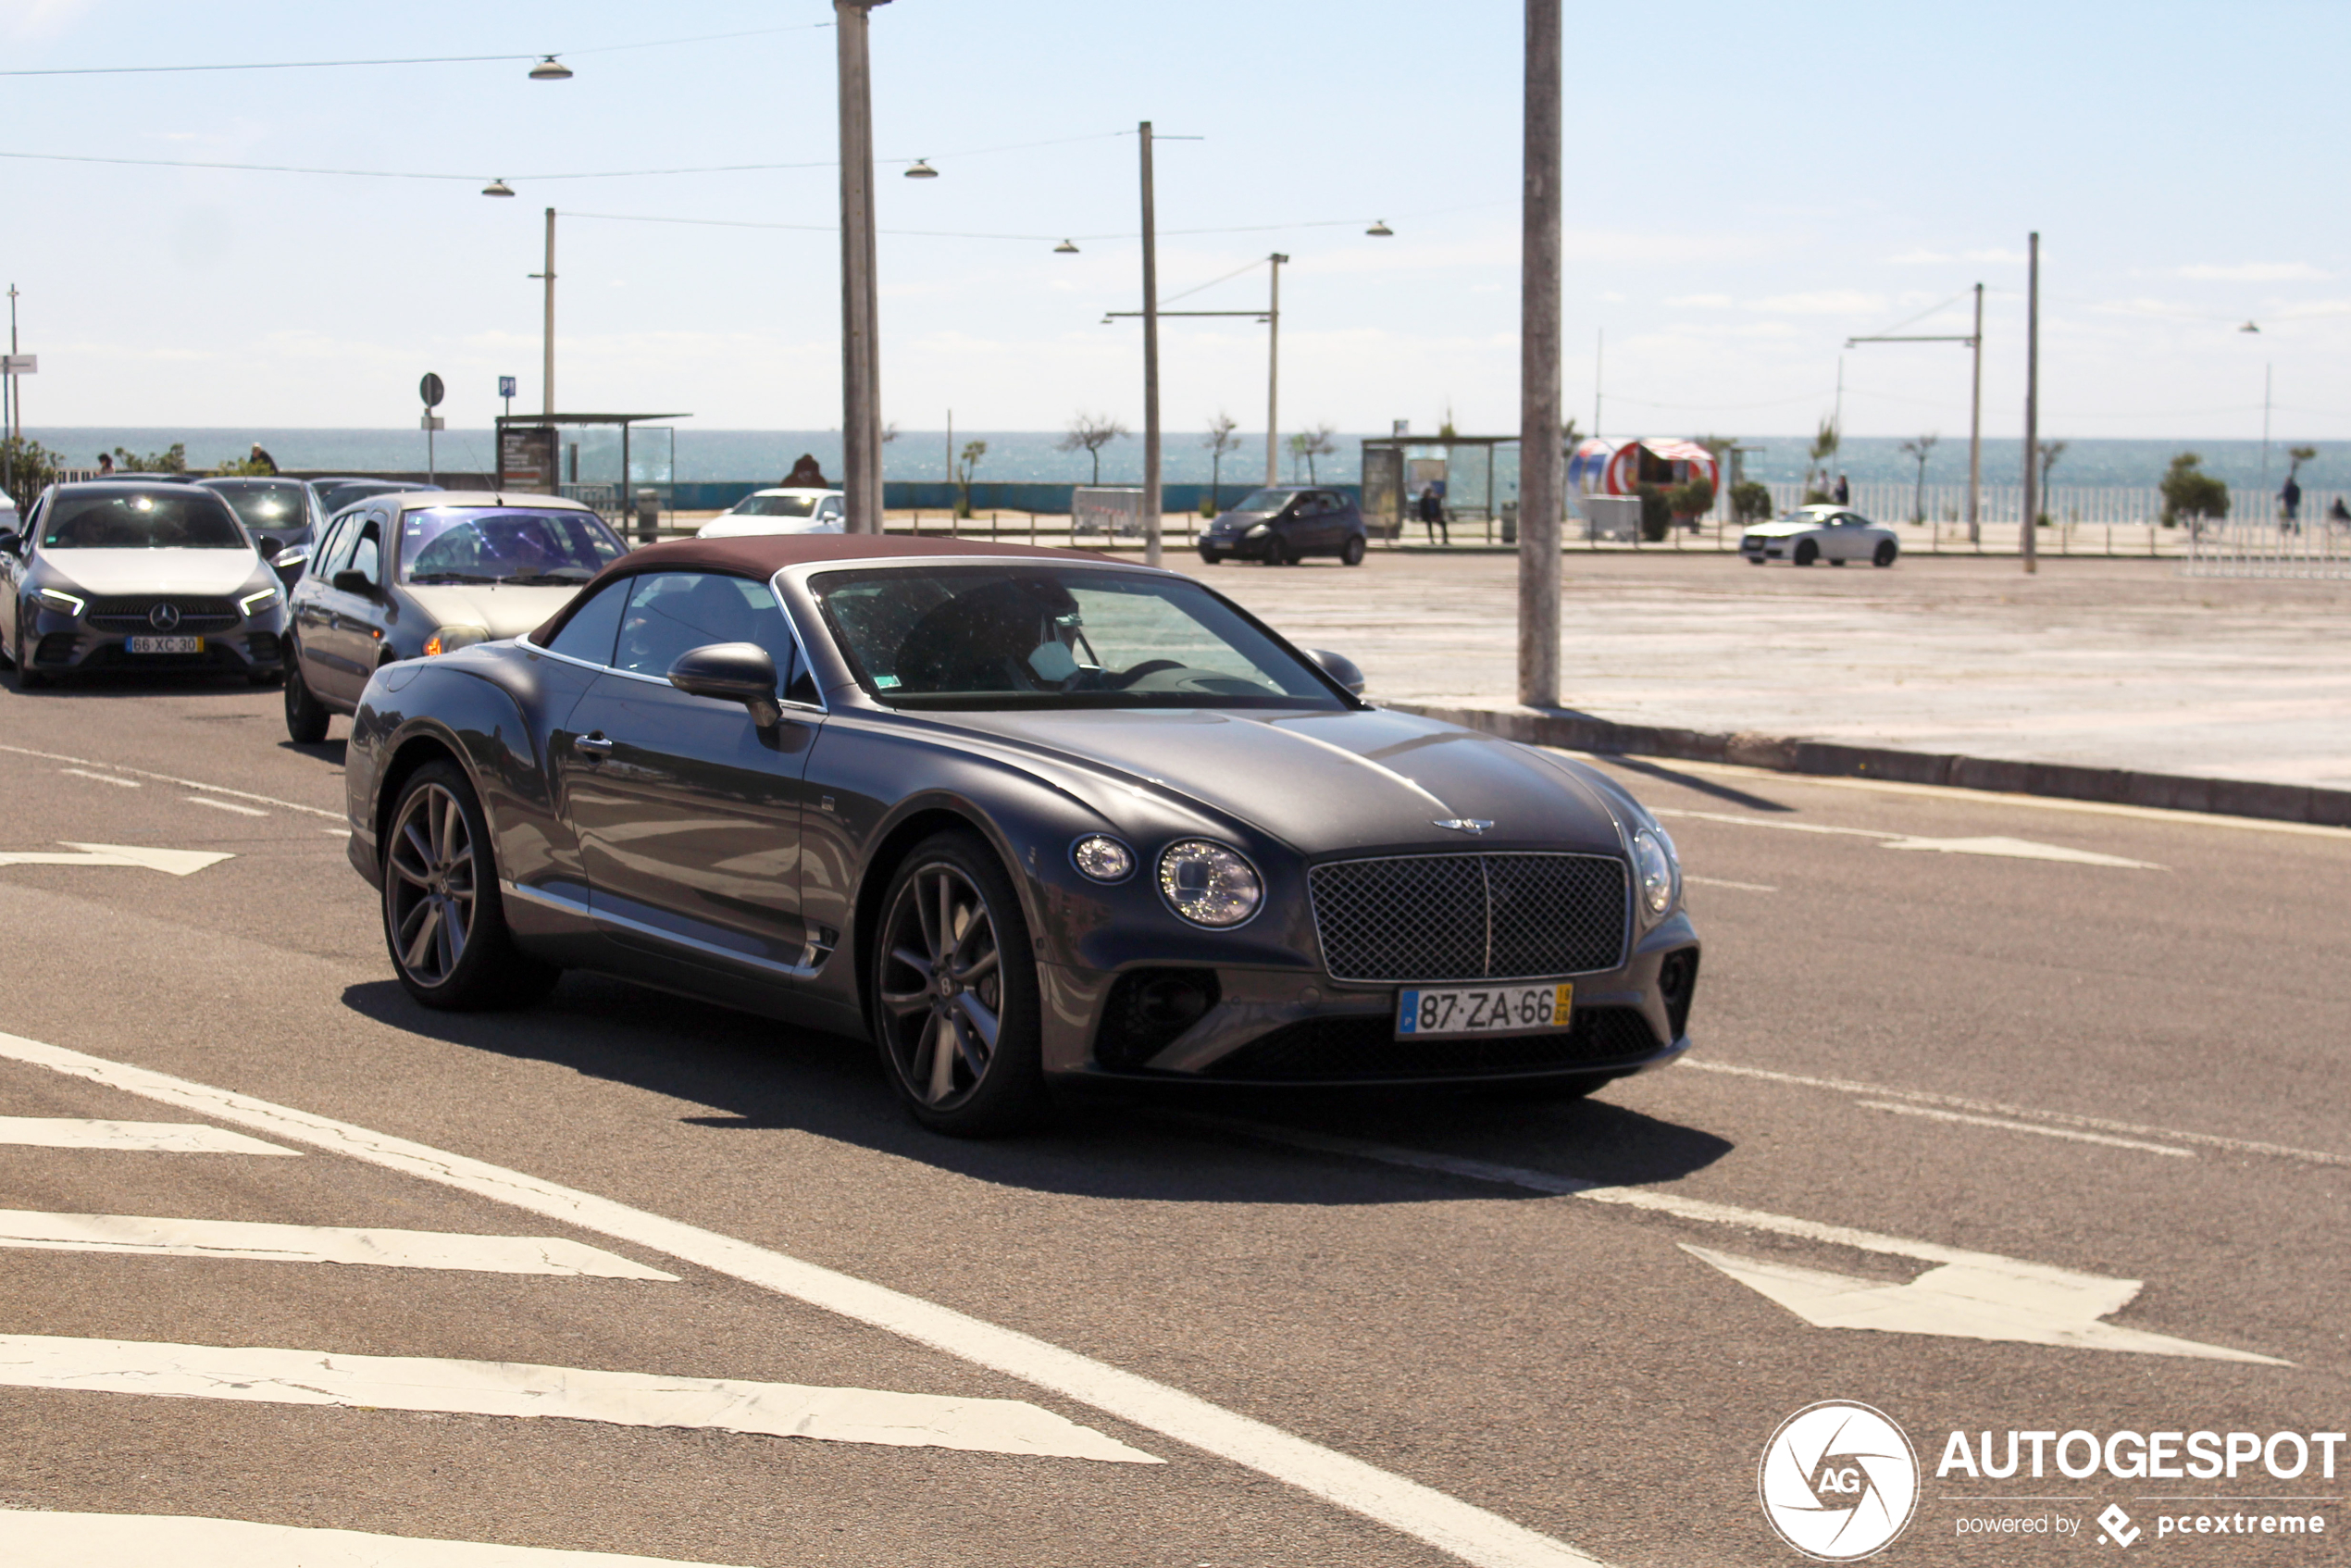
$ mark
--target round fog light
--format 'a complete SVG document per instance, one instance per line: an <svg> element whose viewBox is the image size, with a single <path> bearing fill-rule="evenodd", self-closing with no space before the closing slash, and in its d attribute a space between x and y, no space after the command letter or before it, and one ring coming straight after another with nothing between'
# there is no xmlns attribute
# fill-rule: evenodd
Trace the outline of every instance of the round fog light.
<svg viewBox="0 0 2351 1568"><path fill-rule="evenodd" d="M1135 869L1135 856L1126 844L1105 835L1094 834L1081 838L1074 844L1071 852L1073 862L1080 872L1090 878L1104 883L1115 883L1126 879Z"/></svg>

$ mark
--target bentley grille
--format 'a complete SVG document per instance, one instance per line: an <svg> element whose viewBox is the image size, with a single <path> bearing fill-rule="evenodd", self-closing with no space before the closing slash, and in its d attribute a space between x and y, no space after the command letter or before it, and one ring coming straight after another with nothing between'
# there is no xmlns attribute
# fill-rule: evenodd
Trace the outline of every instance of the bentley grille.
<svg viewBox="0 0 2351 1568"><path fill-rule="evenodd" d="M1536 978L1615 969L1623 962L1630 903L1625 863L1609 856L1533 852L1425 855L1329 863L1311 868L1310 890L1325 965L1333 978L1385 982Z"/></svg>

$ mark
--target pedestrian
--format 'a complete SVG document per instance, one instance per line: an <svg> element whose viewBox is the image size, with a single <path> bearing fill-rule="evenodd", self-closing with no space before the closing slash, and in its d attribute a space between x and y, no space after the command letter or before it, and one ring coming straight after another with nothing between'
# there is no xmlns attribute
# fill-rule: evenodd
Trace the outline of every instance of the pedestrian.
<svg viewBox="0 0 2351 1568"><path fill-rule="evenodd" d="M257 441L252 444L249 454L248 463L255 472L275 476L280 470L273 457Z"/></svg>
<svg viewBox="0 0 2351 1568"><path fill-rule="evenodd" d="M822 474L820 466L813 454L803 454L797 460L790 472L782 480L779 488L798 488L828 489L836 488Z"/></svg>
<svg viewBox="0 0 2351 1568"><path fill-rule="evenodd" d="M97 458L97 473L101 478L110 476L116 471L111 454L102 452Z"/></svg>
<svg viewBox="0 0 2351 1568"><path fill-rule="evenodd" d="M1449 529L1441 497L1436 483L1432 482L1424 487L1418 501L1418 516L1424 525L1430 543L1441 541L1449 548Z"/></svg>
<svg viewBox="0 0 2351 1568"><path fill-rule="evenodd" d="M2283 527L2285 531L2298 531L2298 509L2303 494L2296 477L2290 473L2279 494Z"/></svg>
<svg viewBox="0 0 2351 1568"><path fill-rule="evenodd" d="M2351 525L2351 506L2346 506L2345 499L2338 495L2330 505L2327 515L2330 525Z"/></svg>
<svg viewBox="0 0 2351 1568"><path fill-rule="evenodd" d="M1847 476L1843 473L1839 473L1835 483L1834 498L1836 504L1843 506L1850 505L1850 488Z"/></svg>

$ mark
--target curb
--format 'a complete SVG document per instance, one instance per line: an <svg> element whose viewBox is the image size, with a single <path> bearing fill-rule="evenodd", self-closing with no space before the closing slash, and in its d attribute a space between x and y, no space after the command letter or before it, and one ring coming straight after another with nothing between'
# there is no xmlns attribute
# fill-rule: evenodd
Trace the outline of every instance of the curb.
<svg viewBox="0 0 2351 1568"><path fill-rule="evenodd" d="M2351 826L2351 790L1847 745L1746 731L1725 734L1610 721L1570 712L1516 707L1455 707L1399 702L1382 705L1526 743L1582 752L1680 758L1802 775L1882 778L1891 781L2343 828Z"/></svg>

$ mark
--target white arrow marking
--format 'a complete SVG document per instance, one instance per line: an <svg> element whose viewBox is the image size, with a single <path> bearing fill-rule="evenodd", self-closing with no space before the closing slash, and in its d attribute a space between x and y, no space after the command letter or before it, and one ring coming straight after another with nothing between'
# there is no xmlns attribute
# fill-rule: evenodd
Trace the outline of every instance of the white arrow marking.
<svg viewBox="0 0 2351 1568"><path fill-rule="evenodd" d="M2132 869L2165 869L2157 864L2002 836L1943 839L1905 837L1891 839L1881 845L1885 849L2026 859Z"/></svg>
<svg viewBox="0 0 2351 1568"><path fill-rule="evenodd" d="M566 1238L481 1235L379 1228L351 1228L268 1223L0 1210L0 1248L454 1270L489 1273L672 1281L678 1277L591 1246Z"/></svg>
<svg viewBox="0 0 2351 1568"><path fill-rule="evenodd" d="M139 788L143 787L136 780L81 768L68 767L57 770L61 774L74 776L121 787Z"/></svg>
<svg viewBox="0 0 2351 1568"><path fill-rule="evenodd" d="M341 1354L309 1350L207 1346L32 1336L0 1336L0 1385L61 1390L121 1392L166 1397L586 1420L631 1426L716 1429L753 1435L1150 1464L1165 1462L1025 1401L676 1376L520 1363Z"/></svg>
<svg viewBox="0 0 2351 1568"><path fill-rule="evenodd" d="M184 1153L232 1152L299 1158L300 1151L273 1145L240 1133L199 1123L152 1123L91 1119L0 1116L0 1145Z"/></svg>
<svg viewBox="0 0 2351 1568"><path fill-rule="evenodd" d="M79 1513L0 1510L0 1557L16 1568L138 1568L162 1562L176 1568L711 1568L715 1565L640 1556L391 1536L189 1516Z"/></svg>
<svg viewBox="0 0 2351 1568"><path fill-rule="evenodd" d="M188 802L223 811L254 817L266 817L269 813L260 809L201 796L188 796Z"/></svg>
<svg viewBox="0 0 2351 1568"><path fill-rule="evenodd" d="M118 845L68 842L67 847L79 852L67 855L51 852L0 852L0 866L22 865L139 866L183 877L235 856L229 853Z"/></svg>
<svg viewBox="0 0 2351 1568"><path fill-rule="evenodd" d="M1987 1256L1982 1263L1947 1263L1900 1285L1781 1263L1743 1258L1683 1243L1681 1249L1760 1293L1814 1326L1927 1335L2280 1365L2293 1364L2274 1358L2123 1327L2099 1321L2135 1299L2143 1282L2082 1274Z"/></svg>

